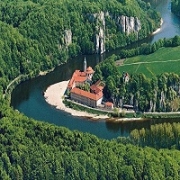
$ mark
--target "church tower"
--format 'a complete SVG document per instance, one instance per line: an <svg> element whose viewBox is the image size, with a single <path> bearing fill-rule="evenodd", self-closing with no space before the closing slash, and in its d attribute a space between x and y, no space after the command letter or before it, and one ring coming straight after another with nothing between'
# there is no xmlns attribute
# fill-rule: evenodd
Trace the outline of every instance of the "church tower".
<svg viewBox="0 0 180 180"><path fill-rule="evenodd" d="M86 58L85 56L83 66L83 71L86 72L87 67L87 63Z"/></svg>

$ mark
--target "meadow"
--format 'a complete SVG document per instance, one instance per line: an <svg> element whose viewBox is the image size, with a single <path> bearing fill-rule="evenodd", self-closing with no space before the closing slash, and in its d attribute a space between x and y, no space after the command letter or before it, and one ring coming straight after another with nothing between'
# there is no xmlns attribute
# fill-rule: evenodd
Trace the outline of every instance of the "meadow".
<svg viewBox="0 0 180 180"><path fill-rule="evenodd" d="M140 55L135 57L127 58L124 60L123 64L119 66L119 70L122 72L124 71L129 73L130 74L138 73L142 73L146 75L148 77L150 77L161 74L165 72L169 73L172 72L177 73L175 74L180 74L180 46L176 47L170 48L162 48L157 51L154 53L147 55Z"/></svg>

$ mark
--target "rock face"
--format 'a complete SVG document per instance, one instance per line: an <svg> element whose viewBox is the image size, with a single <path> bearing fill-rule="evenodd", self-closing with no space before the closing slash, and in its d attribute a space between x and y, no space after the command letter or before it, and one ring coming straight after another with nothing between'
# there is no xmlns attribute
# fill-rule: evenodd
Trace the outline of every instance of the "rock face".
<svg viewBox="0 0 180 180"><path fill-rule="evenodd" d="M116 23L117 27L121 33L126 33L126 35L128 35L135 32L138 36L138 32L141 28L141 25L140 20L136 17L128 17L123 15L119 16L114 16L107 12L100 11L99 13L89 14L87 14L87 17L91 23L95 23L95 29L96 27L94 34L95 44L95 50L97 54L101 54L105 52L106 51L105 44L106 40L107 40L110 38L107 33L106 26L106 18L109 18ZM69 46L72 42L72 33L71 29L67 29L69 30L65 30L64 35L64 42L65 46Z"/></svg>
<svg viewBox="0 0 180 180"><path fill-rule="evenodd" d="M101 26L97 25L96 28L98 33L96 33L95 43L96 43L95 45L96 49L96 53L101 54L105 52L105 13L101 11L98 15L97 13L93 15L95 19L96 17L97 21L98 22L100 22L97 24L101 24Z"/></svg>
<svg viewBox="0 0 180 180"><path fill-rule="evenodd" d="M161 91L160 98L160 108L166 107L165 106L165 95L164 91Z"/></svg>
<svg viewBox="0 0 180 180"><path fill-rule="evenodd" d="M69 30L65 30L64 35L64 41L66 46L69 46L72 42L72 33L70 29Z"/></svg>
<svg viewBox="0 0 180 180"><path fill-rule="evenodd" d="M131 33L137 33L137 36L140 29L141 29L141 25L140 20L136 17L129 17L122 15L123 16L118 16L115 18L108 13L110 12L105 12L101 11L100 13L96 13L90 16L91 20L94 19L96 19L99 25L96 26L97 32L95 36L96 36L95 46L96 48L96 53L101 54L105 52L105 44L106 36L105 32L106 28L106 22L105 17L111 18L111 19L115 21L119 29L122 33L126 33L126 35L129 35Z"/></svg>
<svg viewBox="0 0 180 180"><path fill-rule="evenodd" d="M105 36L104 29L100 27L99 30L99 32L100 33L96 34L96 53L101 54L105 52Z"/></svg>
<svg viewBox="0 0 180 180"><path fill-rule="evenodd" d="M141 24L139 19L136 17L129 17L125 16L121 15L123 16L119 16L116 18L116 22L121 32L126 33L128 35L133 32L137 32L138 34L138 32L141 28Z"/></svg>
<svg viewBox="0 0 180 180"><path fill-rule="evenodd" d="M134 97L133 93L132 95L131 93L130 103L129 101L130 105L133 105Z"/></svg>

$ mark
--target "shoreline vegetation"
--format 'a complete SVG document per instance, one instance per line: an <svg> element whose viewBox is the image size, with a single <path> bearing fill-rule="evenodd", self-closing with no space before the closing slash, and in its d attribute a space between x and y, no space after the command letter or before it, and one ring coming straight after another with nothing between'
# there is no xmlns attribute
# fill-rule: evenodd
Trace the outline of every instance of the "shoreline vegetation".
<svg viewBox="0 0 180 180"><path fill-rule="evenodd" d="M69 81L63 81L52 85L48 87L44 93L44 95L46 102L55 107L56 107L56 109L62 110L68 113L69 113L74 116L78 116L91 118L96 119L106 119L110 117L107 115L103 115L88 113L89 112L78 111L68 107L67 108L63 102L64 96L65 90L66 92L67 85Z"/></svg>
<svg viewBox="0 0 180 180"><path fill-rule="evenodd" d="M55 68L51 68L51 69L44 71L40 71L39 74L35 75L37 74L30 75L32 74L22 74L18 76L9 82L4 91L3 95L4 99L5 97L10 95L15 87L24 81L40 76L44 76L49 73L53 71L54 71ZM61 63L60 65L62 65Z"/></svg>
<svg viewBox="0 0 180 180"><path fill-rule="evenodd" d="M141 120L142 121L144 120L170 118L179 118L180 116L180 112L165 112L167 113L162 112L142 113L141 116L137 117L135 117L134 118L132 114L130 118L128 115L129 113L134 114L125 110L125 116L121 118L119 117L112 117L108 116L108 111L107 114L91 113L84 111L77 110L67 107L63 102L64 98L64 94L66 90L67 85L69 81L63 81L49 86L44 93L44 97L47 103L53 106L57 109L64 111L71 114L73 116L86 117L87 119L94 120L104 120L113 122L130 121L137 121Z"/></svg>
<svg viewBox="0 0 180 180"><path fill-rule="evenodd" d="M4 97L8 94L10 94L15 87L22 82L26 80L28 80L30 75L26 74L22 75L22 74L16 77L12 80L9 83L6 87L5 91L4 92L3 97ZM56 67L43 71L40 71L38 75L33 75L30 79L37 76L44 76L49 73L53 71L55 68ZM160 28L159 28L151 34L153 34L158 33L161 29L161 27L163 23L163 19L161 18ZM62 64L58 64L61 65L65 63L60 63ZM92 115L93 117L95 116L93 115ZM123 61L122 62L123 64Z"/></svg>
<svg viewBox="0 0 180 180"><path fill-rule="evenodd" d="M115 122L122 121L131 121L144 120L146 119L141 117L135 118L137 117L125 118L126 117L120 118L113 118L108 116L108 112L106 115L100 115L97 113L90 113L83 111L79 111L65 106L65 105L63 102L64 98L64 94L66 90L67 85L69 81L63 81L52 85L48 87L44 93L44 96L47 103L53 106L57 109L62 110L74 116L86 117L92 119L97 120L101 119L105 119L107 121L111 121ZM151 34L155 34L158 33L161 29L163 23L163 19L161 18L160 28L159 28ZM41 73L41 75L46 75L43 73ZM126 110L125 114L127 112Z"/></svg>
<svg viewBox="0 0 180 180"><path fill-rule="evenodd" d="M141 114L141 115L137 117L132 114L134 114L132 111L131 115L132 116L126 115L131 113L129 111L125 111L125 116L121 117L110 117L107 111L107 114L95 113L91 113L83 111L73 109L68 107L63 103L64 97L64 93L66 89L68 82L69 81L64 81L52 85L47 88L44 94L44 95L46 102L58 109L66 112L71 114L72 116L76 116L85 117L92 120L103 120L116 122L123 121L129 121L146 120L154 118L154 119L167 118L171 118L171 117L175 118L179 118L180 116L180 112L160 113L158 112ZM18 77L13 80L13 81L9 83L6 90L6 94L11 85L15 83L19 84L19 82L17 83L16 81L20 79L20 77ZM45 71L41 71L39 72L39 76L43 76L50 72L51 72L56 68L52 68L52 69ZM160 28L159 28L151 34L153 34L158 33L161 29L162 23L163 25L163 19L161 19ZM121 61L122 64L124 60L118 60ZM117 60L116 63L118 62Z"/></svg>
<svg viewBox="0 0 180 180"><path fill-rule="evenodd" d="M125 116L121 117L110 117L108 114L110 113L105 114L97 113L91 113L84 111L76 110L72 108L67 107L63 102L64 98L64 93L66 89L68 82L69 81L64 81L52 85L48 87L44 93L44 95L46 102L60 110L62 110L66 112L72 114L70 115L84 117L94 120L102 120L104 119L108 121L118 122L121 121L130 121L145 120L155 118L155 119L166 118L170 118L171 116L176 118L179 117L180 112L166 113L157 113L159 112L152 113L140 114L142 115L137 117L133 115L134 113L134 111L132 112L121 110L121 112L123 111L125 112ZM52 68L52 69L45 71L41 71L39 72L39 76L43 76L50 72L51 72L56 68ZM163 19L161 18L160 28L159 28L151 34L155 34L158 33L161 29L163 23ZM11 81L7 87L6 91L11 86L17 78L16 77L13 81L13 83ZM132 114L130 116L126 115L128 114Z"/></svg>
<svg viewBox="0 0 180 180"><path fill-rule="evenodd" d="M160 33L161 27L162 29L163 20L161 17L160 27L153 32L152 35L157 34L159 31Z"/></svg>

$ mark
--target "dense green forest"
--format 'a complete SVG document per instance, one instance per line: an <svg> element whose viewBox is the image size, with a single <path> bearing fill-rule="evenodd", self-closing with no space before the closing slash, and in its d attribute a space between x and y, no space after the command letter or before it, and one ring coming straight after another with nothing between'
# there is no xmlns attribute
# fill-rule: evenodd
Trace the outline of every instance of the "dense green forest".
<svg viewBox="0 0 180 180"><path fill-rule="evenodd" d="M77 0L58 0L54 1L38 0L5 0L0 2L0 67L0 175L0 179L4 180L17 179L31 180L38 179L71 179L127 179L179 179L179 172L180 156L178 143L179 139L179 128L175 129L176 125L167 125L167 132L172 131L170 132L172 143L166 146L161 145L166 144L165 140L157 146L150 144L153 147L147 147L147 143L141 144L141 135L143 130L132 132L130 138L119 138L110 141L101 139L87 133L83 133L76 131L71 131L65 128L52 125L46 123L38 122L23 115L9 106L9 97L5 98L4 93L9 82L14 79L26 75L30 78L38 75L40 71L45 71L65 62L69 57L73 57L79 54L90 53L96 53L95 38L103 22L97 18L97 14L101 12L105 12L106 28L105 35L105 46L107 51L119 47L124 46L139 39L142 39L155 30L159 25L160 16L151 8L149 3L145 3L140 0L121 0L101 1L85 0L81 1ZM121 15L129 17L138 17L141 23L141 28L137 34L133 33L127 34L120 31L115 19ZM114 60L111 66L106 67L108 72L114 71L121 78L119 72L114 66ZM106 90L110 95L113 84L108 83ZM144 76L140 75L136 78L143 79L143 83L149 81ZM105 77L111 81L112 77ZM72 38L67 39L72 33ZM100 66L98 71L102 73ZM109 59L105 63L109 64ZM160 149L165 147L170 149ZM97 74L95 77L102 76ZM166 73L164 76L169 77ZM146 131L147 134L152 132Z"/></svg>
<svg viewBox="0 0 180 180"><path fill-rule="evenodd" d="M142 130L132 132L131 137L127 139L123 138L119 138L112 141L100 139L87 133L82 133L75 131L71 131L65 128L52 125L45 123L35 121L24 116L14 111L12 111L0 120L0 179L4 180L13 179L22 179L26 180L35 179L58 179L56 180L63 179L86 179L107 179L118 180L122 179L126 180L139 179L179 179L180 158L179 145L179 136L180 132L179 128L179 124L156 125L151 127L151 132L142 129ZM150 145L158 148L158 150L146 146L148 140L155 143ZM162 149L161 147L170 148L168 149ZM132 144L134 143L140 145L138 146ZM169 149L173 147L170 151Z"/></svg>
<svg viewBox="0 0 180 180"><path fill-rule="evenodd" d="M180 149L180 124L178 123L169 124L171 123L165 123L163 124L159 124L153 125L148 129L143 128L139 130L136 130L138 129L132 131L130 137L131 141L135 144L143 147L148 146L154 147L154 148L158 149L162 148L175 149Z"/></svg>
<svg viewBox="0 0 180 180"><path fill-rule="evenodd" d="M0 2L0 31L1 35L0 40L0 89L4 91L9 81L22 74L27 74L31 77L39 74L40 71L44 71L65 62L69 57L73 57L79 54L96 53L102 48L107 51L119 47L124 46L138 40L146 37L151 33L159 26L160 20L159 14L149 7L149 5L140 0L130 0L95 1L59 0L57 1L37 0L28 1L24 0L6 0ZM137 18L140 26L138 28L136 22L131 32L123 32L121 26L124 24L119 20L124 18L127 22L125 23L132 24ZM104 40L100 43L100 39Z"/></svg>
<svg viewBox="0 0 180 180"><path fill-rule="evenodd" d="M100 79L105 82L106 85L104 89L104 94L106 99L112 101L117 107L121 107L125 104L133 105L136 111L142 111L140 112L148 111L152 112L153 111L165 111L163 112L172 111L178 111L180 107L179 91L180 87L180 78L179 74L171 73L166 73L166 72L148 79L144 74L140 73L128 74L129 78L128 82L125 81L125 77L129 72L121 72L118 68L115 63L117 56L114 55L95 66L95 73L93 77L93 81L95 82Z"/></svg>
<svg viewBox="0 0 180 180"><path fill-rule="evenodd" d="M133 73L126 67L127 71L128 72L122 71L121 65L119 68L114 61L121 59L122 60L129 61L125 58L140 55L148 55L156 52L160 49L170 47L176 47L176 53L179 60L178 54L180 43L180 36L177 35L172 38L166 39L166 38L158 40L152 44L143 43L138 47L130 49L124 49L119 52L119 55L114 55L110 57L104 61L95 66L95 73L93 77L93 81L95 82L99 79L103 81L106 85L104 90L105 98L113 102L116 107L121 107L125 104L133 105L136 111L142 111L140 112L149 111L164 111L162 112L178 111L180 108L180 101L179 97L180 89L180 73L176 74L173 72L167 73L167 67L163 69L163 73L158 73L152 72L150 68L147 69L150 71L151 77L146 77L145 73ZM125 83L125 77L126 73L130 74L129 75L129 81ZM164 60L157 54L155 61L159 61ZM172 57L165 55L171 59ZM169 49L165 49L164 52L168 50ZM170 66L172 62L170 62L169 65Z"/></svg>
<svg viewBox="0 0 180 180"><path fill-rule="evenodd" d="M178 0L172 0L171 7L172 13L173 11L176 15L180 16L180 10L179 12L180 8L180 1Z"/></svg>

